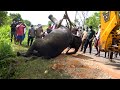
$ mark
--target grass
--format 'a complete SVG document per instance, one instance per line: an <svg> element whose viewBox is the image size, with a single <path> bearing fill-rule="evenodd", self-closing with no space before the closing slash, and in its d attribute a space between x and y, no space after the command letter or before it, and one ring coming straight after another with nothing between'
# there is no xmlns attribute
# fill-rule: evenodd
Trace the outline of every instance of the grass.
<svg viewBox="0 0 120 90"><path fill-rule="evenodd" d="M64 79L66 76L67 78L67 76L60 72L53 71L51 68L51 65L54 63L51 61L43 60L40 58L39 58L35 60L29 61L25 63L23 59L21 59L21 64L18 64L20 65L16 68L17 72L16 70L14 78L21 79ZM48 71L47 72L47 73L44 72Z"/></svg>
<svg viewBox="0 0 120 90"><path fill-rule="evenodd" d="M49 60L47 60L39 58L31 57L27 58L23 57L18 57L16 56L16 52L26 52L28 49L28 47L26 47L27 43L28 35L27 37L28 33L28 29L27 28L26 36L23 42L22 41L23 46L15 45L13 41L11 44L10 39L10 28L9 25L2 27L0 27L1 30L0 35L0 79L67 79L71 77L63 72L53 70L51 67L54 63L55 59ZM46 30L47 26L45 26L44 25L43 30Z"/></svg>
<svg viewBox="0 0 120 90"><path fill-rule="evenodd" d="M67 79L71 77L63 72L56 71L51 68L51 67L54 63L54 59L49 60L43 59L42 59L39 57L35 58L37 57L31 57L27 58L23 57L18 57L16 56L15 58L9 57L11 58L6 58L0 61L0 78L3 79ZM28 49L27 47L15 45L13 43L14 50L15 52L19 51L24 52Z"/></svg>

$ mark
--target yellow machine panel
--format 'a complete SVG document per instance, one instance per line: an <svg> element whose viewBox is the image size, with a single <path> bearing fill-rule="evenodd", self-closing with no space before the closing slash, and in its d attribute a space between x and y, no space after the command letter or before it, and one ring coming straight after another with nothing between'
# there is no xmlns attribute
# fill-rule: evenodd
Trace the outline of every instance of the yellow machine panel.
<svg viewBox="0 0 120 90"><path fill-rule="evenodd" d="M119 33L120 30L118 30L119 28L119 21L120 23L119 16L120 18L119 13L119 11L100 11L100 16L101 26L100 41L100 50L103 51L111 51L109 50L114 51L120 51L118 49L120 49L120 48L116 49L116 48L113 47L116 45L118 45L115 47L120 47L119 45L120 33L119 35L120 31Z"/></svg>

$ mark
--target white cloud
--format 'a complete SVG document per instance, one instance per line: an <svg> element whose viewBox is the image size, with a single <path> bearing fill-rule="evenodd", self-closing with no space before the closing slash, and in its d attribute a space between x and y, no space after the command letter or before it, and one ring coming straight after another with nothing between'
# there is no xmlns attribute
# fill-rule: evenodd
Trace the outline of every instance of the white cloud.
<svg viewBox="0 0 120 90"><path fill-rule="evenodd" d="M55 18L59 20L62 19L63 15L64 15L65 11L8 11L8 15L10 13L17 13L21 14L21 15L24 20L28 20L32 22L31 23L35 25L39 24L43 24L44 25L48 24L49 19L48 18L48 17L51 13ZM74 22L75 16L75 12L77 11L68 11L68 14L72 22L73 20ZM93 14L93 11L90 11L88 14L88 16L92 16L90 15Z"/></svg>

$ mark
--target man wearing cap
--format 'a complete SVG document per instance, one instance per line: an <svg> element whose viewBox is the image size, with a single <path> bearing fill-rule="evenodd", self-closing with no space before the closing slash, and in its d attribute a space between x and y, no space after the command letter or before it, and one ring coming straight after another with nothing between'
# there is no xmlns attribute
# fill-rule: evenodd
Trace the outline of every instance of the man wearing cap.
<svg viewBox="0 0 120 90"><path fill-rule="evenodd" d="M84 49L83 53L85 53L88 46L88 44L90 49L89 53L91 54L92 48L92 42L95 36L95 32L92 27L93 26L88 27L91 29L88 31L87 38L84 45Z"/></svg>
<svg viewBox="0 0 120 90"><path fill-rule="evenodd" d="M42 38L43 30L42 25L40 24L37 25L38 27L35 31L36 40L38 38Z"/></svg>

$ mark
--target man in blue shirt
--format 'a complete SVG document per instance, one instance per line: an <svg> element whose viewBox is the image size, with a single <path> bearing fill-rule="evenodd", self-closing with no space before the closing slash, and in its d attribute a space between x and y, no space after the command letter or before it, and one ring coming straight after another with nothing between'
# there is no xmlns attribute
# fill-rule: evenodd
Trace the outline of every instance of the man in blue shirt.
<svg viewBox="0 0 120 90"><path fill-rule="evenodd" d="M90 49L89 53L91 54L92 48L92 42L95 36L95 32L92 27L92 26L89 27L90 29L88 32L87 38L84 45L84 49L83 53L85 53L88 46L88 44Z"/></svg>

